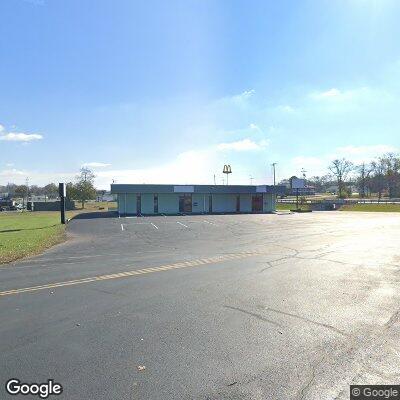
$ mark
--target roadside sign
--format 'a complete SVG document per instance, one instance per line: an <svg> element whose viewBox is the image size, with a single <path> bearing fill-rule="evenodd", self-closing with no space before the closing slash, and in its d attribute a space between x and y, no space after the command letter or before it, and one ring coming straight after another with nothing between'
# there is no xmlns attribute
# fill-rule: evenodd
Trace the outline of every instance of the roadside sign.
<svg viewBox="0 0 400 400"><path fill-rule="evenodd" d="M66 184L64 183L59 183L59 187L60 205L60 211L61 223L64 224L66 223L65 212L65 207L66 189Z"/></svg>

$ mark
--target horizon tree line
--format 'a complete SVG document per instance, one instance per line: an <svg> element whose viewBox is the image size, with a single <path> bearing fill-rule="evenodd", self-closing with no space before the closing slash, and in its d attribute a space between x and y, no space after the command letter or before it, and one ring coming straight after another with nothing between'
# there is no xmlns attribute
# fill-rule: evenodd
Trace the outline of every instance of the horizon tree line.
<svg viewBox="0 0 400 400"><path fill-rule="evenodd" d="M360 197L367 197L373 194L377 194L379 199L386 195L391 198L400 197L400 155L393 153L387 153L369 162L363 162L357 165L350 160L343 158L334 160L328 165L327 169L328 173L322 176L314 176L307 178L307 182L315 187L316 192L326 192L334 183L337 187L338 196L342 198L351 195L351 186L356 186ZM86 201L94 199L98 196L104 195L105 190L96 190L94 183L95 176L92 170L86 167L82 167L76 177L74 182L67 182L67 198L81 202L83 208ZM51 199L58 198L58 185L54 183L50 183L42 187L37 185L18 185L11 182L6 185L0 185L0 193L8 193L15 197L27 198L33 195L44 195Z"/></svg>
<svg viewBox="0 0 400 400"><path fill-rule="evenodd" d="M328 174L321 176L314 176L306 180L315 187L317 192L326 192L329 187L335 182L339 198L346 197L351 194L351 186L356 186L360 197L368 197L373 194L377 194L380 200L384 194L391 198L400 197L400 155L393 153L387 153L367 163L363 162L357 165L345 158L337 159L333 160L328 167Z"/></svg>
<svg viewBox="0 0 400 400"><path fill-rule="evenodd" d="M81 202L83 208L84 208L85 202L89 200L95 199L97 195L104 195L104 190L96 190L94 183L95 174L87 167L82 167L76 177L74 182L69 182L66 184L67 194L67 199L74 200ZM0 193L7 193L13 197L19 197L25 200L26 199L33 195L38 196L46 196L50 199L55 199L59 197L58 186L54 183L50 183L42 187L35 185L17 185L13 183L9 183L6 185L0 186Z"/></svg>

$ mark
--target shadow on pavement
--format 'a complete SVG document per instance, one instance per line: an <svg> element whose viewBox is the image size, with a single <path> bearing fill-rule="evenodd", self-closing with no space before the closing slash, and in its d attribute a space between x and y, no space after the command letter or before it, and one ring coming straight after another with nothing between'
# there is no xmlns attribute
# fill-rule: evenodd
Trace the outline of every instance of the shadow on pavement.
<svg viewBox="0 0 400 400"><path fill-rule="evenodd" d="M78 219L88 219L107 218L118 218L118 213L115 211L100 211L98 212L85 212L78 214L71 218L71 220Z"/></svg>

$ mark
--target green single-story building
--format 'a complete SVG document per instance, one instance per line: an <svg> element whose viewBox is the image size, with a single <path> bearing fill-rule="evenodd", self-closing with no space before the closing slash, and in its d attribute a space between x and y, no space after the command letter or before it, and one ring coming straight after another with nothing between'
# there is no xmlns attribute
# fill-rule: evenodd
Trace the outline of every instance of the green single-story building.
<svg viewBox="0 0 400 400"><path fill-rule="evenodd" d="M120 215L195 214L228 213L270 213L276 210L276 195L282 195L286 191L284 186L261 185L257 186L237 185L178 185L156 184L111 184L111 193L117 195L118 203L118 211Z"/></svg>

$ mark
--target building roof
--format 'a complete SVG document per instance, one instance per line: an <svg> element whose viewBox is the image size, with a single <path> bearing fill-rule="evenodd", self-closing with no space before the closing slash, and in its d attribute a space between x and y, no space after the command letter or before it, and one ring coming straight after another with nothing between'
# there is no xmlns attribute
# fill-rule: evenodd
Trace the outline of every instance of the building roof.
<svg viewBox="0 0 400 400"><path fill-rule="evenodd" d="M272 194L274 193L279 195L285 193L285 186L261 185L184 185L162 184L111 184L111 194L126 193L139 193L143 194L150 193L200 193L231 194L243 194L268 193Z"/></svg>

